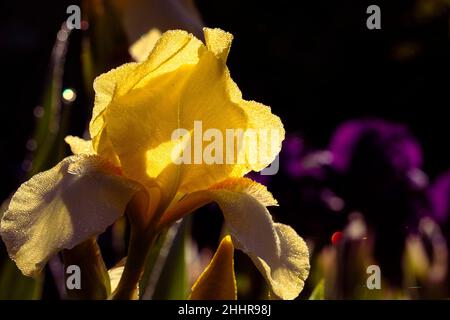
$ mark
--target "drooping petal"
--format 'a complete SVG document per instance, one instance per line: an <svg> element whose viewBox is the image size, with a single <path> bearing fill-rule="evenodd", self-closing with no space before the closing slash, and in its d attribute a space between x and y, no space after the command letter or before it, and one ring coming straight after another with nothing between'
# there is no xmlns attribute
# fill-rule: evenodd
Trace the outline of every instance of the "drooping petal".
<svg viewBox="0 0 450 320"><path fill-rule="evenodd" d="M205 204L212 201L216 202L221 209L235 246L249 255L252 260L269 283L272 293L281 299L294 299L302 290L310 269L308 248L302 238L291 227L278 223L274 223L271 216L266 207L278 204L266 187L246 178L232 178L217 184L207 190L199 191L188 195L176 205L168 210L161 220L161 225L165 225L180 218L184 215Z"/></svg>
<svg viewBox="0 0 450 320"><path fill-rule="evenodd" d="M271 291L278 297L282 299L295 299L303 289L304 283L308 276L310 268L308 247L302 238L296 232L293 228L287 225L279 223L274 223L274 228L280 244L280 252L278 257L273 260L264 260L255 253L248 253L255 264L267 280L271 286Z"/></svg>
<svg viewBox="0 0 450 320"><path fill-rule="evenodd" d="M205 29L206 46L193 36L183 31L172 31L164 33L145 62L140 63L131 71L116 74L118 78L113 93L111 89L108 105L104 113L104 126L102 130L108 132L104 144L110 143L119 160L125 175L147 186L158 185L163 195L170 198L177 192L187 193L208 188L211 185L232 176L241 177L252 170L261 170L273 161L281 148L281 142L284 138L284 130L280 119L271 113L270 108L256 102L244 100L237 86L233 81L225 64L225 60L231 43L231 35L220 30ZM173 138L173 134L179 129L184 129L191 136L187 143ZM246 135L252 133L254 142L239 144L235 135L240 132ZM176 149L185 151L188 159L175 164L173 154ZM109 146L102 148L102 141L93 144L99 154L103 155L101 150L110 150ZM214 142L214 151L209 154L204 150ZM209 141L203 141L205 132L210 132ZM97 82L110 79L99 77Z"/></svg>
<svg viewBox="0 0 450 320"><path fill-rule="evenodd" d="M90 237L100 234L120 216L122 215L129 200L135 192L139 189L138 185L118 175L118 169L96 156L79 155L67 157L50 170L38 174L20 186L10 202L8 209L1 220L0 233L10 256L25 275L31 276L37 274L44 266L50 257L63 249L70 249Z"/></svg>
<svg viewBox="0 0 450 320"><path fill-rule="evenodd" d="M85 140L81 138L74 136L70 136L70 135L65 138L65 142L70 146L71 150L74 155L82 154L89 155L93 155L95 154L95 150L93 149L92 140Z"/></svg>
<svg viewBox="0 0 450 320"><path fill-rule="evenodd" d="M290 227L279 223L274 223L270 214L266 208L267 205L273 205L277 203L265 187L248 179L232 179L226 183L220 184L210 191L224 214L224 218L232 236L236 247L247 253L268 282L274 294L283 299L294 299L302 290L306 279L309 273L309 255L307 247L302 238Z"/></svg>
<svg viewBox="0 0 450 320"><path fill-rule="evenodd" d="M192 289L189 299L192 300L237 300L237 290L234 269L234 247L230 236L226 236L221 242L215 254L210 263L197 280Z"/></svg>

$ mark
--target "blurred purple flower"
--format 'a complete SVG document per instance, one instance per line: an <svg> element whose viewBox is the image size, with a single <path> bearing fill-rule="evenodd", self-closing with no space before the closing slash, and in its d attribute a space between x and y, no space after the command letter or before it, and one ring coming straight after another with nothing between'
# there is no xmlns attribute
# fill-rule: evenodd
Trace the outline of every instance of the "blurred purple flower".
<svg viewBox="0 0 450 320"><path fill-rule="evenodd" d="M294 134L291 134L284 140L280 158L283 171L291 178L297 179L307 175L308 176L323 177L324 173L323 166L331 164L331 155L329 151L325 150L315 150L306 146L303 139L299 136Z"/></svg>
<svg viewBox="0 0 450 320"><path fill-rule="evenodd" d="M440 223L444 223L448 219L450 211L450 170L449 170L438 177L432 185L429 190L429 198L431 203L432 209L432 214L435 219Z"/></svg>
<svg viewBox="0 0 450 320"><path fill-rule="evenodd" d="M272 175L263 175L259 172L250 171L246 176L248 178L252 179L252 180L264 185L268 186L270 184Z"/></svg>
<svg viewBox="0 0 450 320"><path fill-rule="evenodd" d="M363 119L348 121L339 126L332 137L330 145L330 149L333 158L332 165L337 171L344 173L348 170L354 160L355 152L360 148L361 144L366 144L366 149L371 151L369 156L375 156L374 161L381 160L398 172L409 174L422 166L422 151L420 145L405 126L401 124L394 123L379 119Z"/></svg>
<svg viewBox="0 0 450 320"><path fill-rule="evenodd" d="M404 239L414 228L418 220L429 212L426 190L428 182L427 176L421 169L423 158L421 147L415 138L405 125L373 118L346 121L338 127L331 140L329 147L332 159L331 166L341 177L335 191L344 201L349 210L360 212L374 233L374 257L384 271L384 275L389 282L399 286L402 272L401 265Z"/></svg>
<svg viewBox="0 0 450 320"><path fill-rule="evenodd" d="M292 134L287 136L283 143L282 151L281 156L282 164L284 169L290 177L296 178L300 176L302 172L302 165L301 161L302 155L304 151L304 142L302 138L296 135Z"/></svg>

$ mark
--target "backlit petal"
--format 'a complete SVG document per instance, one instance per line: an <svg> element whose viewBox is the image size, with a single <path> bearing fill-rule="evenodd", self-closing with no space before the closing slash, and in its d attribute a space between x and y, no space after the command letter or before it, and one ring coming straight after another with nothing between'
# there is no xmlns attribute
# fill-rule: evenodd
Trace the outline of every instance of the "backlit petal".
<svg viewBox="0 0 450 320"><path fill-rule="evenodd" d="M212 52L219 58L226 62L227 57L230 50L232 39L233 41L233 35L229 33L217 28L213 29L208 28L204 28L204 33L206 45L211 52Z"/></svg>
<svg viewBox="0 0 450 320"><path fill-rule="evenodd" d="M0 233L10 256L24 274L29 276L37 274L54 254L63 249L70 249L92 236L100 234L120 216L122 215L130 198L139 189L136 184L122 177L117 175L117 169L96 156L71 156L63 160L50 170L37 174L19 188L13 197L1 221Z"/></svg>
<svg viewBox="0 0 450 320"><path fill-rule="evenodd" d="M129 63L121 66L101 75L94 80L95 99L91 122L89 128L90 134L93 140L104 128L104 120L103 113L108 106L115 92L116 88L124 82L129 74L134 72L134 68L138 67L136 63Z"/></svg>
<svg viewBox="0 0 450 320"><path fill-rule="evenodd" d="M276 201L265 186L246 178L231 178L214 185L208 189L189 194L178 203L169 209L161 219L161 227L169 225L190 212L212 201L216 202L222 211L235 246L248 254L268 282L274 295L283 299L294 299L302 290L310 269L308 248L302 238L289 226L274 222L266 206L277 205Z"/></svg>
<svg viewBox="0 0 450 320"><path fill-rule="evenodd" d="M267 261L261 258L256 254L248 253L255 264L270 284L272 293L282 299L295 299L303 289L305 280L308 278L310 268L308 247L302 238L298 235L294 229L287 225L279 223L274 223L274 228L280 243L280 254L276 259Z"/></svg>
<svg viewBox="0 0 450 320"><path fill-rule="evenodd" d="M281 142L284 138L284 130L280 119L272 114L269 107L252 101L243 100L237 85L233 82L224 61L227 55L232 38L230 34L216 29L205 29L206 46L193 36L183 31L170 31L163 34L146 60L131 67L127 66L106 76L99 77L96 81L97 102L104 104L93 114L100 114L98 110L107 110L91 122L91 131L107 131L107 135L102 139L94 139L94 147L98 153L112 161L111 154L117 154L119 163L125 175L149 187L159 186L163 197L172 198L177 192L187 193L208 188L211 185L232 176L241 177L252 170L261 170L273 161L281 148ZM216 149L222 152L222 157L214 158L210 164L205 158L205 147L216 141L216 135L209 141L203 141L203 134L210 128L221 137ZM227 141L227 130L248 132L255 130L255 144L244 144L239 150L234 137ZM189 144L192 148L187 152L189 161L182 164L174 164L173 150L181 149ZM180 128L185 129L192 135L190 143L173 140L173 133ZM277 137L270 136L271 132L261 133L260 130L275 131ZM234 151L229 161L230 150ZM103 81L116 83L101 84ZM269 140L263 139L268 134ZM267 153L261 155L261 150ZM104 101L108 101L106 108ZM200 124L200 130L196 124Z"/></svg>
<svg viewBox="0 0 450 320"><path fill-rule="evenodd" d="M301 237L290 227L279 223L274 223L265 205L273 205L275 201L265 187L248 179L233 179L227 183L226 188L212 190L213 197L222 211L236 247L248 254L269 284L272 292L281 299L294 299L302 290L306 279L309 273L309 255L307 246Z"/></svg>

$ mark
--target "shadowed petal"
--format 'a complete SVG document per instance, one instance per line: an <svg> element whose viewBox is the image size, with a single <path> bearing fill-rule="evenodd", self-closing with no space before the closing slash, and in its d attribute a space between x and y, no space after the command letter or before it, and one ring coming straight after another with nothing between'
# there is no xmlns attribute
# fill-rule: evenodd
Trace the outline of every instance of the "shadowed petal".
<svg viewBox="0 0 450 320"><path fill-rule="evenodd" d="M37 274L54 254L64 249L70 249L92 236L100 234L120 216L122 215L129 200L139 187L134 183L118 175L117 169L96 156L71 156L66 158L50 170L37 174L21 186L14 195L1 221L0 233L10 256L24 274L29 276Z"/></svg>

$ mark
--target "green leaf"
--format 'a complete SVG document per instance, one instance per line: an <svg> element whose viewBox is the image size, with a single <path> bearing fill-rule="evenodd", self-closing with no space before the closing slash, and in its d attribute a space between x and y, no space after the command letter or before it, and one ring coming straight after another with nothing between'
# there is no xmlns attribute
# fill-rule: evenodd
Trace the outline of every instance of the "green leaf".
<svg viewBox="0 0 450 320"><path fill-rule="evenodd" d="M0 300L35 300L40 299L42 292L43 275L35 279L22 275L13 262L8 258L6 256L0 267Z"/></svg>
<svg viewBox="0 0 450 320"><path fill-rule="evenodd" d="M139 283L139 295L140 299L149 299L153 294L157 281L162 270L156 270L162 268L166 258L169 250L172 244L179 226L173 226L170 228L168 228L162 231L149 251L146 258L143 275L142 276ZM158 261L160 263L157 265Z"/></svg>
<svg viewBox="0 0 450 320"><path fill-rule="evenodd" d="M310 296L309 299L310 300L324 300L325 298L325 280L323 279L321 279L317 284Z"/></svg>
<svg viewBox="0 0 450 320"><path fill-rule="evenodd" d="M65 144L63 139L66 133L61 122L61 117L67 117L67 114L62 116L62 100L61 96L62 92L64 69L67 50L69 42L70 30L69 31L63 23L63 27L59 30L57 38L53 47L50 61L49 70L45 84L41 104L35 112L37 118L36 125L32 138L36 142L37 148L32 154L32 167L29 173L29 177L49 168L56 164L64 155L60 151Z"/></svg>
<svg viewBox="0 0 450 320"><path fill-rule="evenodd" d="M156 250L154 253L150 252L147 258L148 267L146 264L146 270L143 277L144 281L141 281L140 295L141 299L150 299L171 300L186 299L189 291L188 285L185 255L185 243L190 225L188 216L182 222L172 226L167 232L162 240L157 240L162 242L157 254L157 259L155 259Z"/></svg>

